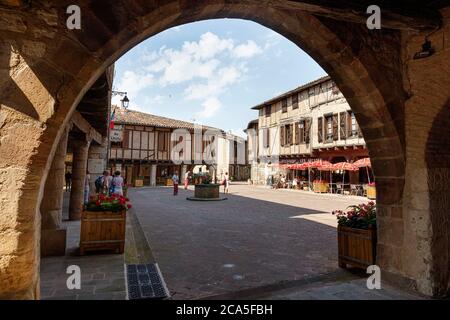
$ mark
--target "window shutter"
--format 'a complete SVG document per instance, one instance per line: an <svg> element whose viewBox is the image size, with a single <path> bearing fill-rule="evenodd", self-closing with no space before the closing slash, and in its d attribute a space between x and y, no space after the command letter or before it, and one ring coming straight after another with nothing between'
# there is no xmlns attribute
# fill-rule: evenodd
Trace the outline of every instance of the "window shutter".
<svg viewBox="0 0 450 320"><path fill-rule="evenodd" d="M338 114L333 114L332 120L333 132L333 139L334 141L338 140Z"/></svg>
<svg viewBox="0 0 450 320"><path fill-rule="evenodd" d="M352 112L350 111L348 111L346 115L347 119L346 118L347 128L347 137L352 137L352 129L351 116Z"/></svg>
<svg viewBox="0 0 450 320"><path fill-rule="evenodd" d="M310 142L311 123L311 119L309 118L305 120L304 135L304 139L305 143L309 144Z"/></svg>
<svg viewBox="0 0 450 320"><path fill-rule="evenodd" d="M298 100L298 93L297 93L293 95L292 98L292 105L293 109L297 109L299 107Z"/></svg>
<svg viewBox="0 0 450 320"><path fill-rule="evenodd" d="M286 113L288 110L287 102L287 98L285 99L283 99L282 102L282 113Z"/></svg>
<svg viewBox="0 0 450 320"><path fill-rule="evenodd" d="M270 128L266 128L265 137L266 135L266 147L270 147Z"/></svg>
<svg viewBox="0 0 450 320"><path fill-rule="evenodd" d="M297 145L299 144L300 138L299 140L300 135L299 132L300 134L299 122L295 122L297 123L294 123L294 133L293 131L294 137L294 144Z"/></svg>
<svg viewBox="0 0 450 320"><path fill-rule="evenodd" d="M318 119L318 141L319 143L323 142L323 119L324 118L320 117Z"/></svg>
<svg viewBox="0 0 450 320"><path fill-rule="evenodd" d="M359 138L363 138L363 136L362 132L358 123L355 125L357 126L358 136Z"/></svg>
<svg viewBox="0 0 450 320"><path fill-rule="evenodd" d="M290 131L289 129L290 133L289 131L289 144L291 145L293 144L294 132L294 126L295 125L291 124L289 126Z"/></svg>
<svg viewBox="0 0 450 320"><path fill-rule="evenodd" d="M346 138L346 114L348 113L344 112L341 112L339 115L339 120L340 136L340 140L345 140Z"/></svg>
<svg viewBox="0 0 450 320"><path fill-rule="evenodd" d="M281 126L280 131L280 145L284 147L285 143L285 126Z"/></svg>
<svg viewBox="0 0 450 320"><path fill-rule="evenodd" d="M124 130L123 135L123 140L122 145L124 149L130 148L129 147L129 130Z"/></svg>

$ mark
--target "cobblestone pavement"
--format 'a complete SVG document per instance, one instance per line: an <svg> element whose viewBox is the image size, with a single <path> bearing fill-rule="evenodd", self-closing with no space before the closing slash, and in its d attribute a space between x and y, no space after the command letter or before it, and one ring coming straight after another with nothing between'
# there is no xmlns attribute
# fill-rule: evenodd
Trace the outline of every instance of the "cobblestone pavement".
<svg viewBox="0 0 450 320"><path fill-rule="evenodd" d="M80 228L80 221L64 221L63 224L67 229L67 242L66 255L62 257L47 257L41 259L41 299L62 300L121 300L126 298L124 267L124 255L116 254L100 254L81 256L78 255ZM76 265L80 267L81 271L81 290L71 290L67 289L66 281L70 275L66 273L67 267L71 265ZM65 206L64 208L65 218L67 218L67 211L68 195L66 192L64 202Z"/></svg>
<svg viewBox="0 0 450 320"><path fill-rule="evenodd" d="M361 203L368 200L360 197L309 193L304 191L274 190L261 187L233 184L227 201L215 202L199 202L187 201L186 197L192 195L192 191L180 190L179 196L173 197L171 188L145 188L131 190L131 196L137 217L148 240L154 256L160 267L173 299L196 299L219 295L286 282L293 282L337 272L337 246L336 219L329 213L334 209L344 209L349 205ZM353 275L350 280L360 279Z"/></svg>

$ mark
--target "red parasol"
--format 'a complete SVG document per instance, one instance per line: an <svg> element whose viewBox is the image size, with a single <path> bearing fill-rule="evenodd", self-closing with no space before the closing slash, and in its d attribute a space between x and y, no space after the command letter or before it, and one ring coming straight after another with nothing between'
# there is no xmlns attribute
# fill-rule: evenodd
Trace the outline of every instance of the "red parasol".
<svg viewBox="0 0 450 320"><path fill-rule="evenodd" d="M341 170L354 171L358 171L359 169L358 167L353 164L346 162L340 162L333 165L333 167L334 170Z"/></svg>
<svg viewBox="0 0 450 320"><path fill-rule="evenodd" d="M370 158L365 158L358 160L352 164L360 168L363 167L371 167L371 163Z"/></svg>

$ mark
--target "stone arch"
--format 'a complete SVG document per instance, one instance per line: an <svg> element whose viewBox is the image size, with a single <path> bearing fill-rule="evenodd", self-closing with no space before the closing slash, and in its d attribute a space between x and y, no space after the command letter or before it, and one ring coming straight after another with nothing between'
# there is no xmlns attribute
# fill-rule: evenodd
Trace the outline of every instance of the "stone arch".
<svg viewBox="0 0 450 320"><path fill-rule="evenodd" d="M432 239L433 247L431 257L435 262L430 273L434 282L438 284L437 291L433 293L438 296L442 296L448 294L450 289L450 216L448 208L450 207L450 148L444 146L450 146L450 98L435 117L430 130L427 141L426 163L427 167L427 181L429 193L429 205L433 234Z"/></svg>
<svg viewBox="0 0 450 320"><path fill-rule="evenodd" d="M387 30L372 34L362 25L321 18L299 11L290 11L289 5L270 6L257 0L234 2L223 0L192 2L172 0L159 4L147 1L116 1L113 7L109 1L99 0L94 1L84 0L80 4L83 14L83 26L81 30L70 31L65 28L65 0L57 5L38 4L9 18L14 24L10 30L0 30L3 36L0 45L10 56L0 56L0 69L8 74L7 80L0 83L1 114L0 119L0 190L2 194L0 209L4 214L0 218L2 232L7 241L2 248L0 264L0 282L3 288L2 297L38 298L39 227L39 208L48 171L59 139L68 120L83 96L105 69L127 51L147 38L170 27L199 20L218 18L240 18L254 21L273 29L298 45L309 54L329 73L344 94L355 113L364 135L371 156L379 190L378 200L382 211L401 204L404 180L404 147L403 124L404 96L401 65L398 60L400 56L400 32ZM391 259L388 243L382 243L380 263L393 272L401 272ZM397 84L393 86L385 82L386 77ZM384 232L384 225L380 225L380 234ZM25 105L29 113L22 110Z"/></svg>

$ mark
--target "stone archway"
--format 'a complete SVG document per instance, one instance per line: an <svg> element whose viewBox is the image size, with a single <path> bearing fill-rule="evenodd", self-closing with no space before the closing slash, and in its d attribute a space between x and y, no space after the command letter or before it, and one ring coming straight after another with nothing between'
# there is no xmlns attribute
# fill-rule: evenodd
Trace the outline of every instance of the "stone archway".
<svg viewBox="0 0 450 320"><path fill-rule="evenodd" d="M294 2L278 1L265 2L252 0L238 2L223 0L197 1L169 0L160 5L156 2L116 0L113 5L108 1L82 0L80 4L83 24L81 30L69 31L65 25L67 0L54 4L34 3L20 11L21 1L13 1L18 7L0 9L0 17L8 24L0 23L0 76L0 139L0 198L2 242L0 264L1 298L39 298L38 279L40 223L39 208L49 167L64 127L83 96L105 69L127 51L145 39L170 27L190 22L215 18L239 18L252 20L273 29L291 40L312 56L330 75L341 89L355 113L367 143L377 181L380 222L379 265L387 272L414 282L420 291L431 294L439 284L427 275L427 270L431 270L433 262L423 261L414 248L405 244L406 234L418 238L415 226L403 222L407 155L406 151L407 140L405 116L405 103L413 90L406 85L405 56L409 31L396 31L388 28L371 33L357 17L345 15L340 19L320 12L320 6L304 6ZM406 262L414 263L414 268L405 267ZM424 233L425 238L431 239L431 233Z"/></svg>

